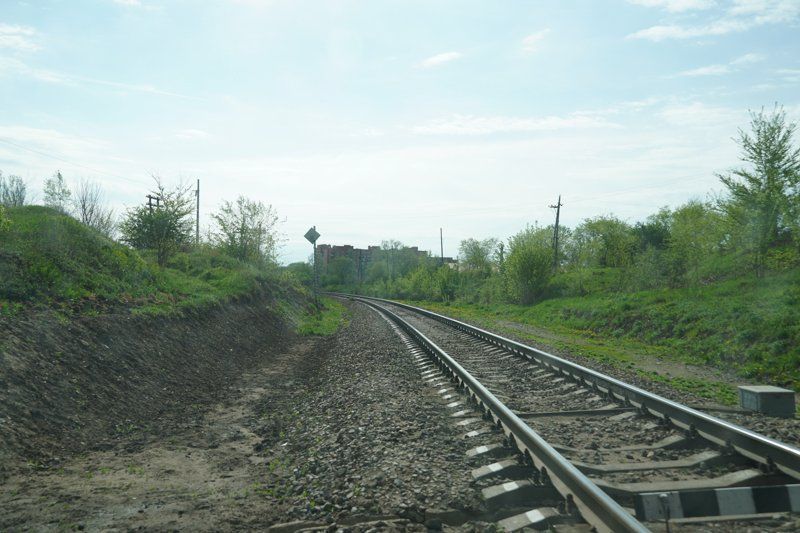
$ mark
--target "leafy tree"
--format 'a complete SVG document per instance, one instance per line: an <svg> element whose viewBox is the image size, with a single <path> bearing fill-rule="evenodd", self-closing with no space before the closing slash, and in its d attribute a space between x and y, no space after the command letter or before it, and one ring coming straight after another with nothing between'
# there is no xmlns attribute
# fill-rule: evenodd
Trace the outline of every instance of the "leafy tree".
<svg viewBox="0 0 800 533"><path fill-rule="evenodd" d="M164 266L170 257L183 246L189 245L192 241L194 221L190 215L194 212L194 203L189 185L180 185L168 191L157 178L154 193L160 199L158 207L141 206L129 209L120 226L123 241L136 249L148 249L154 251L159 265Z"/></svg>
<svg viewBox="0 0 800 533"><path fill-rule="evenodd" d="M626 223L613 216L599 216L594 218L587 219L575 229L573 240L579 260L589 266L612 267L622 267L627 266L632 262L635 245L635 238L630 226Z"/></svg>
<svg viewBox="0 0 800 533"><path fill-rule="evenodd" d="M487 276L491 273L493 264L493 256L498 246L498 241L494 238L479 240L472 238L461 240L459 251L461 263L465 270L476 273L482 276Z"/></svg>
<svg viewBox="0 0 800 533"><path fill-rule="evenodd" d="M504 269L505 255L505 245L502 241L498 241L495 256L496 262L501 273L502 273Z"/></svg>
<svg viewBox="0 0 800 533"><path fill-rule="evenodd" d="M644 251L650 248L661 250L665 249L668 244L670 233L670 225L672 218L672 213L669 208L663 207L655 214L648 216L645 222L638 222L633 228L632 232L638 242L638 247L640 251Z"/></svg>
<svg viewBox="0 0 800 533"><path fill-rule="evenodd" d="M6 214L5 210L6 208L0 203L0 234L8 230L10 226L10 221Z"/></svg>
<svg viewBox="0 0 800 533"><path fill-rule="evenodd" d="M452 301L455 297L458 284L458 272L448 266L444 265L439 267L436 271L434 278L434 283L437 289L439 298L444 301Z"/></svg>
<svg viewBox="0 0 800 533"><path fill-rule="evenodd" d="M63 213L67 213L70 202L71 192L67 186L59 170L56 174L46 180L44 186L44 202L46 206L56 209Z"/></svg>
<svg viewBox="0 0 800 533"><path fill-rule="evenodd" d="M794 146L793 137L796 130L796 123L786 123L786 114L782 107L777 106L768 115L763 109L758 113L751 112L751 134L740 129L737 141L741 148L740 158L747 166L717 176L727 189L730 196L721 203L723 210L738 229L744 229L744 241L752 253L754 270L758 276L763 275L767 253L770 247L780 241L798 218L800 211L798 200L800 177L800 147Z"/></svg>
<svg viewBox="0 0 800 533"><path fill-rule="evenodd" d="M428 264L422 263L414 270L409 275L409 297L416 300L430 299L436 297L436 292L434 278L435 268Z"/></svg>
<svg viewBox="0 0 800 533"><path fill-rule="evenodd" d="M378 257L378 261L382 257L386 262L389 279L393 279L396 277L398 268L397 269L398 250L404 247L400 241L393 239L381 241L381 252Z"/></svg>
<svg viewBox="0 0 800 533"><path fill-rule="evenodd" d="M670 262L670 273L674 281L695 284L701 280L703 273L703 265L711 262L720 250L723 226L720 214L709 205L699 201L691 201L676 209L672 215L671 220L667 254Z"/></svg>
<svg viewBox="0 0 800 533"><path fill-rule="evenodd" d="M382 260L376 256L370 263L367 269L366 280L369 283L373 283L389 279L389 272L387 262Z"/></svg>
<svg viewBox="0 0 800 533"><path fill-rule="evenodd" d="M0 171L0 204L9 207L16 207L25 205L27 186L20 176L11 175L6 179Z"/></svg>
<svg viewBox="0 0 800 533"><path fill-rule="evenodd" d="M342 256L336 258L329 262L325 281L325 285L349 286L355 283L356 279L356 268L354 260L349 257Z"/></svg>
<svg viewBox="0 0 800 533"><path fill-rule="evenodd" d="M550 231L546 228L541 228L537 226L530 226L509 239L509 249L508 256L505 262L505 272L508 290L511 297L522 304L530 304L543 295L552 274L553 250Z"/></svg>
<svg viewBox="0 0 800 533"><path fill-rule="evenodd" d="M310 287L313 283L313 269L311 264L307 262L295 262L286 266L286 270L296 277L302 284Z"/></svg>
<svg viewBox="0 0 800 533"><path fill-rule="evenodd" d="M425 256L421 254L416 248L404 247L396 251L394 260L395 270L395 274L398 276L406 276L416 269L421 263L425 261Z"/></svg>
<svg viewBox="0 0 800 533"><path fill-rule="evenodd" d="M276 261L278 238L276 228L279 218L271 205L266 206L262 203L239 196L235 202L224 201L218 212L211 216L216 223L218 230L212 233L212 241L232 256L242 261L259 262L272 262Z"/></svg>
<svg viewBox="0 0 800 533"><path fill-rule="evenodd" d="M115 227L114 209L103 207L103 195L99 186L95 183L84 180L80 182L73 199L74 213L76 218L86 225L109 237L113 235Z"/></svg>

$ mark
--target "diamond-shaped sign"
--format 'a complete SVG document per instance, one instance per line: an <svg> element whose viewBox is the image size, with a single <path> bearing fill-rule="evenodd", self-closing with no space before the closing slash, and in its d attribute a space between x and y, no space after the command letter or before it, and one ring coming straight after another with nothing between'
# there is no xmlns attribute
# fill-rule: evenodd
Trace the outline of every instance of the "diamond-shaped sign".
<svg viewBox="0 0 800 533"><path fill-rule="evenodd" d="M315 227L311 227L306 233L305 235L304 235L307 240L313 244L317 241L316 240L320 237L320 234L316 231Z"/></svg>

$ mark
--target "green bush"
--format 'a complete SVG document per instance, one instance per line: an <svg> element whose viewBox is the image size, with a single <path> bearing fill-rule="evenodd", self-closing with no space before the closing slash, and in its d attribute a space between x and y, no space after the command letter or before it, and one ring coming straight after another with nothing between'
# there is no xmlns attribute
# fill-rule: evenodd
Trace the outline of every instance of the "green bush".
<svg viewBox="0 0 800 533"><path fill-rule="evenodd" d="M534 226L529 227L512 237L509 241L509 253L505 262L507 291L512 298L522 304L530 304L543 296L553 271L553 249L549 241L549 231L545 229Z"/></svg>

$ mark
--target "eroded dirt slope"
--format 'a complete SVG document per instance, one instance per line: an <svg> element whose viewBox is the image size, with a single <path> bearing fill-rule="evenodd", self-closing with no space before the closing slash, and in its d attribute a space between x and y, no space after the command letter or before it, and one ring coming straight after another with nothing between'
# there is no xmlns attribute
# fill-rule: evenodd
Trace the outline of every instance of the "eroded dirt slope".
<svg viewBox="0 0 800 533"><path fill-rule="evenodd" d="M267 295L245 301L230 303L192 318L168 319L134 317L128 312L106 315L68 318L51 310L30 310L17 317L0 319L0 480L23 463L39 466L58 465L61 459L77 452L107 448L122 440L130 446L147 440L148 436L218 399L231 380L281 347L287 339L287 327L272 309L275 303Z"/></svg>
<svg viewBox="0 0 800 533"><path fill-rule="evenodd" d="M395 529L422 530L445 522L460 523L481 510L477 492L470 484L470 468L465 452L468 447L434 390L424 384L406 349L388 325L371 311L352 303L350 325L331 338L298 339L270 353L229 385L211 409L186 409L183 419L140 438L135 431L110 443L108 450L94 451L47 469L14 474L0 488L0 530L114 529L179 530L250 530L299 520L285 530L331 523L348 524L356 531L375 527L375 521Z"/></svg>

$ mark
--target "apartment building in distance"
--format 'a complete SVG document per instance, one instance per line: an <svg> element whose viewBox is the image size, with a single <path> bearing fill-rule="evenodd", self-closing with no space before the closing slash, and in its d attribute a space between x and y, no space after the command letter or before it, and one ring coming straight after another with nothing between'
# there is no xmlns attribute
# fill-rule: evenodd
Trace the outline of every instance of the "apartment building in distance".
<svg viewBox="0 0 800 533"><path fill-rule="evenodd" d="M381 250L380 246L369 246L365 249L357 248L349 244L341 245L319 244L316 248L317 252L318 270L321 275L327 273L330 262L340 257L347 257L353 260L356 269L356 273L358 281L364 281L371 261L376 260ZM419 250L417 246L403 248L407 251L411 251L421 257L429 257L429 252ZM447 264L455 264L455 259L446 256L443 261Z"/></svg>

